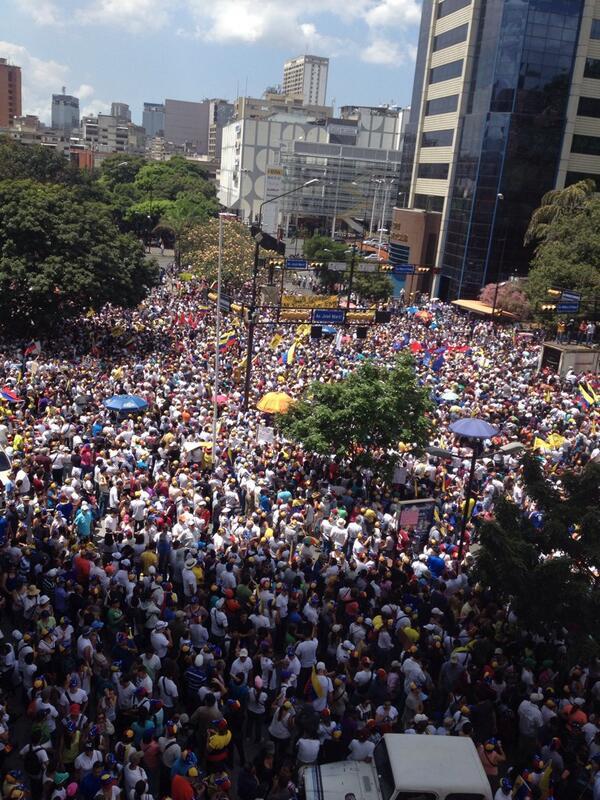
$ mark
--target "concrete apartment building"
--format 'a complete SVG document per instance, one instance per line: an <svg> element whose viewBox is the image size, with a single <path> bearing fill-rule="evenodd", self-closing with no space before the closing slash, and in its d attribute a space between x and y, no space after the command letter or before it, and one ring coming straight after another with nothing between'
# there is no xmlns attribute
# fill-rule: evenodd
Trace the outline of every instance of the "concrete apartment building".
<svg viewBox="0 0 600 800"><path fill-rule="evenodd" d="M584 177L600 177L600 0L523 0L519 3L497 0L424 0L410 116L406 131L400 192L409 199L406 207L395 210L391 252L399 265L431 267L434 272L433 293L450 298L476 296L483 285L526 271L532 253L523 246L523 236L530 217L545 191L560 188ZM410 219L414 214L439 217L435 223ZM419 238L418 230L427 232L428 242ZM430 236L440 230L432 248Z"/></svg>
<svg viewBox="0 0 600 800"><path fill-rule="evenodd" d="M327 85L329 62L328 58L311 55L304 55L287 60L284 64L282 90L284 95L289 95L302 98L303 102L308 105L326 105Z"/></svg>
<svg viewBox="0 0 600 800"><path fill-rule="evenodd" d="M6 128L10 126L14 118L22 116L21 73L21 67L9 64L6 58L0 58L0 128Z"/></svg>
<svg viewBox="0 0 600 800"><path fill-rule="evenodd" d="M81 138L85 146L98 153L128 152L133 153L145 153L145 133L142 127L124 121L120 118L112 115L99 114L95 117L89 116L83 117L81 123Z"/></svg>

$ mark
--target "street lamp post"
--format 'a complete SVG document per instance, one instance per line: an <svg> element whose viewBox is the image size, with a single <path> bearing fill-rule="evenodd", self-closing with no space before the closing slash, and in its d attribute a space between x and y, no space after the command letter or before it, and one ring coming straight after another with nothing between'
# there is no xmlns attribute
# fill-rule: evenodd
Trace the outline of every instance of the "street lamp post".
<svg viewBox="0 0 600 800"><path fill-rule="evenodd" d="M465 418L456 421L450 425L451 432L467 440L472 450L472 456L468 481L465 492L464 506L459 543L458 557L459 565L462 557L466 527L469 517L469 509L472 493L476 461L480 453L482 443L485 439L489 439L498 434L498 428L483 420L476 418Z"/></svg>
<svg viewBox="0 0 600 800"><path fill-rule="evenodd" d="M223 214L219 214L218 258L217 289L217 296L215 342L215 370L213 388L213 407L212 430L212 468L215 469L216 465L216 451L217 429L218 407L217 399L219 386L220 370L220 354L219 350L220 340L221 306L222 274L223 248Z"/></svg>
<svg viewBox="0 0 600 800"><path fill-rule="evenodd" d="M243 409L248 410L251 379L255 321L257 292L257 282L258 276L260 243L263 237L261 232L263 207L267 204L280 199L283 197L302 190L304 188L319 183L319 179L314 178L288 191L262 202L259 207L258 222L258 230L255 236L254 262L253 268L251 298L248 316L248 330L246 354L245 377L243 403Z"/></svg>

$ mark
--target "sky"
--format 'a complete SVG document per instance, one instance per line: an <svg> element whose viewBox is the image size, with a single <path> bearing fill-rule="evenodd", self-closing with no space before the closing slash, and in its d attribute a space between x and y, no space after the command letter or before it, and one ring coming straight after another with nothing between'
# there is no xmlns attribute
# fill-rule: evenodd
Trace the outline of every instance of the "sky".
<svg viewBox="0 0 600 800"><path fill-rule="evenodd" d="M111 100L130 104L133 121L141 123L143 102L162 102L166 97L183 100L202 100L207 97L235 98L240 93L259 97L267 86L281 83L284 59L306 53L329 56L328 104L340 105L393 103L403 105L410 104L421 0L1 0L0 55L22 68L23 112L37 115L49 123L51 95L62 90L79 97L82 115L109 111Z"/></svg>

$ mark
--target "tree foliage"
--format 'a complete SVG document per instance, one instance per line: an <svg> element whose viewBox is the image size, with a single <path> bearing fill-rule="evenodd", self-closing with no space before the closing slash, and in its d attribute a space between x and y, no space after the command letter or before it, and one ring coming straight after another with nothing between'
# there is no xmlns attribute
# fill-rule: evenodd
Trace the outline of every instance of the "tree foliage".
<svg viewBox="0 0 600 800"><path fill-rule="evenodd" d="M390 299L393 293L393 284L391 279L388 275L376 273L355 273L353 281L353 291L362 299L375 302L380 301L386 301Z"/></svg>
<svg viewBox="0 0 600 800"><path fill-rule="evenodd" d="M600 294L600 271L597 266L600 261L600 196L594 193L594 181L582 181L565 189L551 192L544 196L541 207L534 212L528 231L528 241L536 241L537 245L526 287L526 293L534 311L549 300L548 288L565 289L578 292L582 295L583 312L587 304L592 304Z"/></svg>
<svg viewBox="0 0 600 800"><path fill-rule="evenodd" d="M534 500L542 515L543 524L540 529L512 503L505 499L498 502L495 520L483 524L477 562L477 571L480 582L491 588L498 601L511 603L522 627L538 631L550 631L565 627L581 642L590 636L598 643L600 635L600 585L596 570L600 560L600 523L597 510L600 505L600 464L589 463L580 475L569 471L561 476L562 485L558 490L545 479L538 461L529 454L523 460L523 475L528 496Z"/></svg>
<svg viewBox="0 0 600 800"><path fill-rule="evenodd" d="M525 237L525 245L543 241L552 236L556 223L570 218L584 208L595 192L595 181L590 179L580 181L562 189L551 190L542 197L541 204L533 213Z"/></svg>
<svg viewBox="0 0 600 800"><path fill-rule="evenodd" d="M302 443L307 450L348 459L355 466L367 466L388 474L397 459L396 450L400 442L409 443L418 448L428 443L431 424L429 413L431 406L427 391L418 385L411 357L404 355L397 358L390 370L367 361L345 379L335 383L312 383L306 397L293 405L286 414L278 417L278 423L286 436Z"/></svg>
<svg viewBox="0 0 600 800"><path fill-rule="evenodd" d="M91 307L98 308L108 302L129 307L137 305L156 281L157 273L155 264L144 257L143 250L134 238L120 233L113 222L109 208L101 203L82 200L76 189L64 185L37 183L31 180L6 181L0 182L0 304L2 324L8 334L29 335L54 329L66 318L74 316Z"/></svg>
<svg viewBox="0 0 600 800"><path fill-rule="evenodd" d="M239 222L232 220L223 223L223 250L224 254L222 274L223 284L230 289L240 288L252 275L254 252L254 242L247 227ZM211 282L217 280L219 241L219 219L212 218L207 221L191 228L184 238L186 260L195 273Z"/></svg>
<svg viewBox="0 0 600 800"><path fill-rule="evenodd" d="M507 311L516 315L521 319L528 319L531 313L531 308L522 284L518 281L509 281L499 284L491 283L486 285L481 292L479 298L482 302L490 306L494 307L494 298L496 309ZM498 290L496 294L496 286L498 286Z"/></svg>
<svg viewBox="0 0 600 800"><path fill-rule="evenodd" d="M0 137L0 181L29 179L44 183L58 183L70 185L78 185L85 184L90 180L90 176L71 164L59 153L42 146L26 146L4 137Z"/></svg>

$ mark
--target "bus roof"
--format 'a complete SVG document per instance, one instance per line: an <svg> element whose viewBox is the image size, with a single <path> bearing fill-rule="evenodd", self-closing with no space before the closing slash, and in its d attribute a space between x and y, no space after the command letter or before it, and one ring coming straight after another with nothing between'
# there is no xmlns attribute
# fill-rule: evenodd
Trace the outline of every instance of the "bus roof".
<svg viewBox="0 0 600 800"><path fill-rule="evenodd" d="M413 735L409 734L386 734L384 738L390 761L396 787L401 786L403 790L430 791L438 793L440 797L457 792L479 794L491 800L491 793L488 780L475 747L471 739L466 737Z"/></svg>

